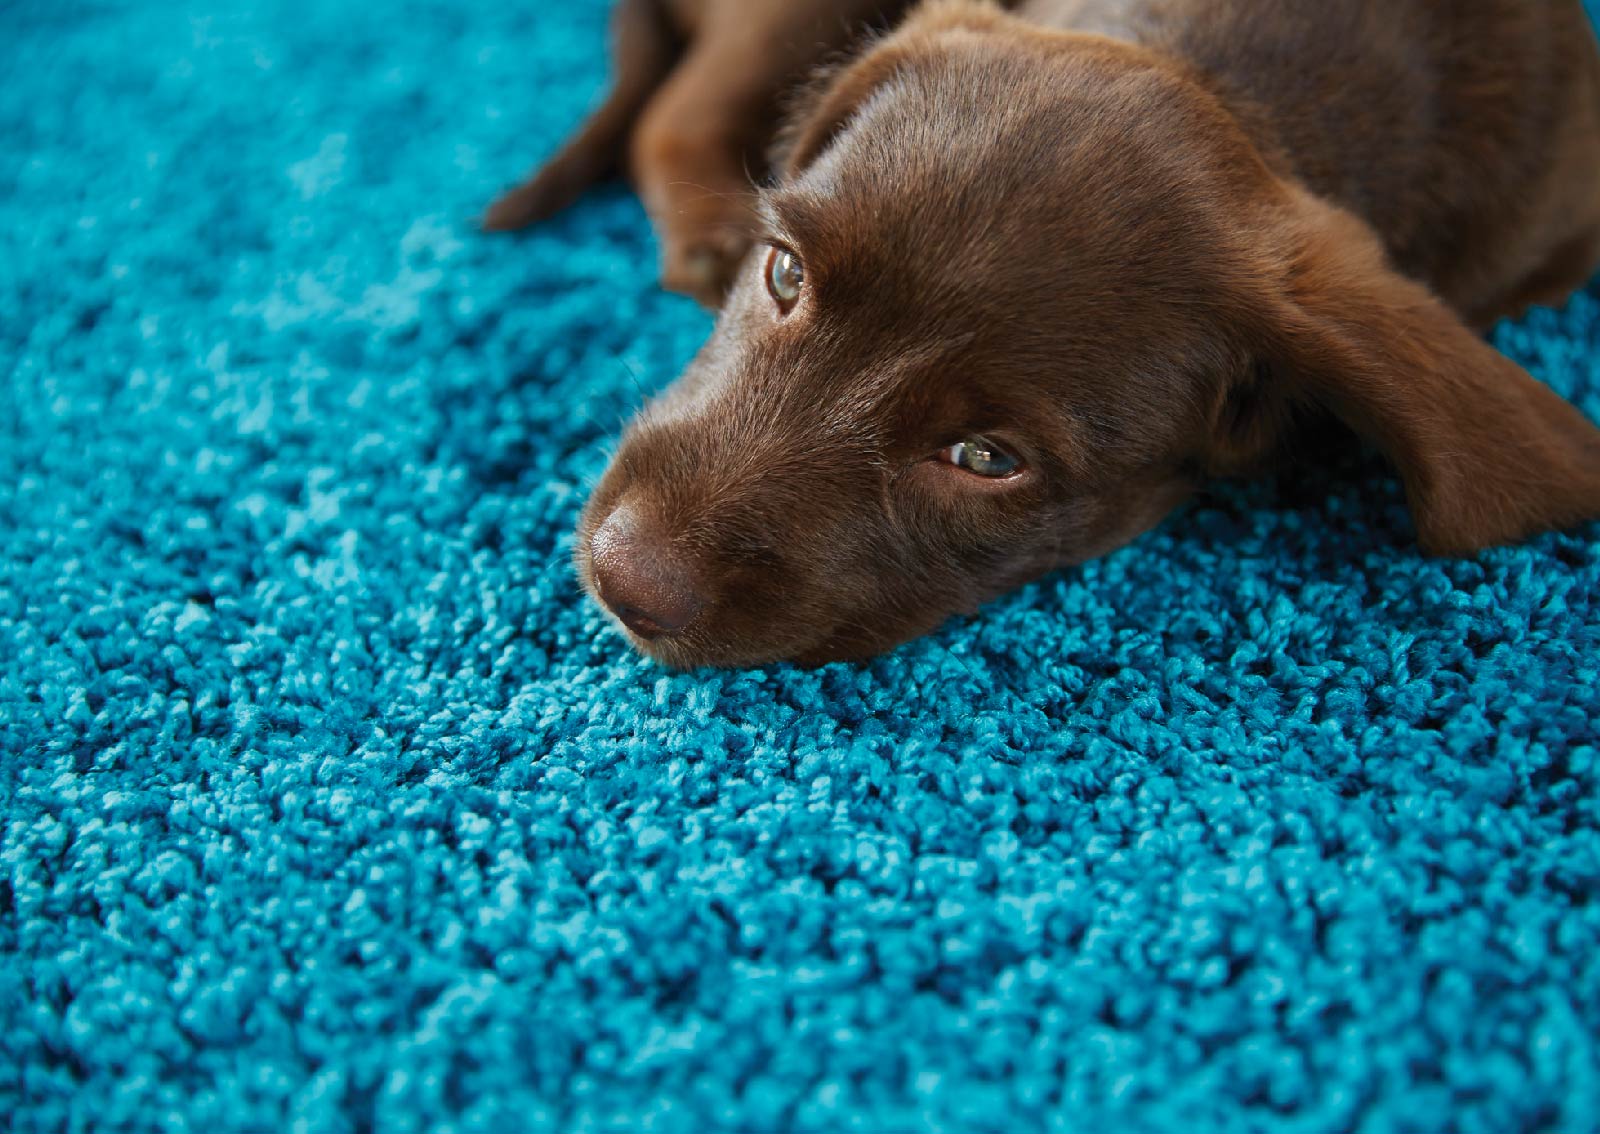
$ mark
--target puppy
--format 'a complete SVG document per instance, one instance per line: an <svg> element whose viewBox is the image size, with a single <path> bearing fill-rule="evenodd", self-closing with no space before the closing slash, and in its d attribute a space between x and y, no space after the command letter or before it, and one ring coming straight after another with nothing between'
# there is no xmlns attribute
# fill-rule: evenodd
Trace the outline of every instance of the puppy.
<svg viewBox="0 0 1600 1134"><path fill-rule="evenodd" d="M1148 529L1208 477L1251 473L1320 421L1341 422L1382 450L1400 475L1422 548L1458 554L1600 516L1600 434L1579 412L1483 342L1475 331L1583 284L1600 260L1600 55L1579 0L1322 0L1036 0L1007 11L968 0L926 3L819 83L780 136L772 184L755 195L758 243L737 273L713 336L685 374L634 421L582 518L577 563L584 582L647 654L673 665L815 662L877 653L1038 574L1108 552Z"/></svg>

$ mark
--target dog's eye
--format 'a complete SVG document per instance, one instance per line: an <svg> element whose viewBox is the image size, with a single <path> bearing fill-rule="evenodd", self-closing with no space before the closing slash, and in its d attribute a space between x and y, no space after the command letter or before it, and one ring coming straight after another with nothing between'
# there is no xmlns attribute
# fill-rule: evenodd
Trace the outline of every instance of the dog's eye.
<svg viewBox="0 0 1600 1134"><path fill-rule="evenodd" d="M769 254L766 269L766 283L769 291L775 301L783 311L787 312L799 298L804 280L804 269L798 257L788 250L774 247Z"/></svg>
<svg viewBox="0 0 1600 1134"><path fill-rule="evenodd" d="M954 466L983 477L1000 478L1014 474L1020 467L1020 461L987 439L979 436L965 439L941 451L940 459Z"/></svg>

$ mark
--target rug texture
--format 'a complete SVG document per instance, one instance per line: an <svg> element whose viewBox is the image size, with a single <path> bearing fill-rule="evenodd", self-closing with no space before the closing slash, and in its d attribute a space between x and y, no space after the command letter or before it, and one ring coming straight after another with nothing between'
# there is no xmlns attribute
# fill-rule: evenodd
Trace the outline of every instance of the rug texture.
<svg viewBox="0 0 1600 1134"><path fill-rule="evenodd" d="M1220 488L1126 551L1047 579L870 664L675 674L638 659L579 592L570 563L574 519L625 414L678 371L709 328L705 315L654 287L654 244L639 206L616 186L520 239L475 233L477 209L555 145L604 85L605 5L462 1L15 0L0 6L0 882L0 1110L12 1131L818 1131L1591 1131L1600 1122L1600 529L1559 535L1453 562L1421 559L1395 481L1368 455L1258 485ZM1495 332L1497 344L1600 420L1600 287Z"/></svg>

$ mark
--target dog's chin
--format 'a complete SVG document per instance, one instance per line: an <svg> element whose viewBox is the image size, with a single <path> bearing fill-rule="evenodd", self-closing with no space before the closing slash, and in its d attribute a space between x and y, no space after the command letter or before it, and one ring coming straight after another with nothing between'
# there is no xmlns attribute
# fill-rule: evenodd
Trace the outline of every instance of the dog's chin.
<svg viewBox="0 0 1600 1134"><path fill-rule="evenodd" d="M881 654L928 630L926 626L868 631L844 621L818 627L787 627L775 624L741 632L722 632L713 622L691 626L676 634L648 639L631 630L601 605L592 584L586 580L586 588L607 619L639 654L664 667L677 670L708 668L734 669L776 664L791 664L810 669L835 662L859 662Z"/></svg>
<svg viewBox="0 0 1600 1134"><path fill-rule="evenodd" d="M610 619L639 654L664 667L679 670L707 668L731 669L790 662L808 666L820 665L843 657L829 654L825 647L815 647L802 640L787 642L766 642L751 640L719 641L713 632L690 632L647 640L630 630L617 619Z"/></svg>
<svg viewBox="0 0 1600 1134"><path fill-rule="evenodd" d="M711 635L647 641L620 627L640 652L666 666L683 669L703 667L740 668L773 664L790 664L805 668L815 668L834 663L866 662L933 630L947 619L947 615L936 615L903 625L868 628L845 618L809 633L797 632L786 637L758 638L754 635L718 641Z"/></svg>

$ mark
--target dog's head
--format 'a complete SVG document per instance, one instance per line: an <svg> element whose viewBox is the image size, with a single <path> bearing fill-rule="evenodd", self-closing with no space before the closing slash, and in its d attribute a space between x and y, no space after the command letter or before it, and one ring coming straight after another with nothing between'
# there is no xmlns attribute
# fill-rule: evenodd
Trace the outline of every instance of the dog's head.
<svg viewBox="0 0 1600 1134"><path fill-rule="evenodd" d="M1280 447L1296 418L1330 411L1383 448L1403 475L1423 545L1442 552L1476 547L1600 511L1600 445L1582 416L1482 343L1426 291L1391 272L1370 229L1280 175L1206 86L1168 61L1102 38L1041 32L983 6L953 4L930 8L832 77L789 131L777 183L763 194L766 241L745 262L712 338L685 375L631 425L583 520L577 561L585 583L654 658L679 665L825 660L879 652L1042 572L1107 552L1156 523L1205 476L1244 471Z"/></svg>

